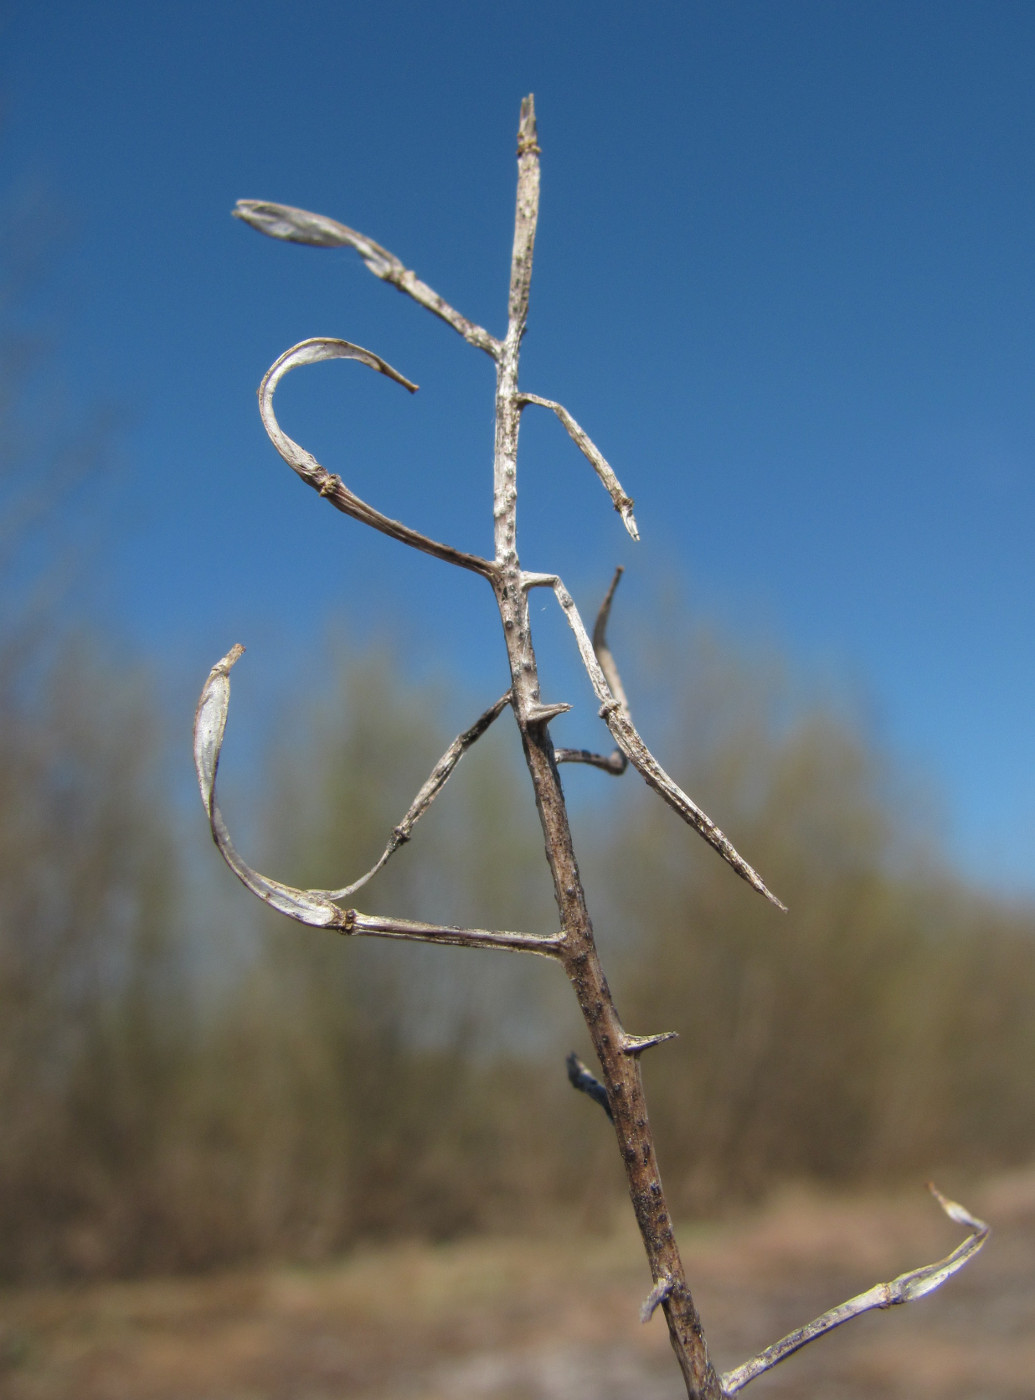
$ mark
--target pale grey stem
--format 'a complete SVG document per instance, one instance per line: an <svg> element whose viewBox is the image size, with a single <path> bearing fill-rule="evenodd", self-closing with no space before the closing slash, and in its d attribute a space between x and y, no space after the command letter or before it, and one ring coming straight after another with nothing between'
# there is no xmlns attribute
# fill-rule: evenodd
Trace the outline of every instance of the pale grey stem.
<svg viewBox="0 0 1035 1400"><path fill-rule="evenodd" d="M629 716L628 702L614 658L609 646L606 635L612 601L619 581L624 571L622 566L618 566L597 616L592 639L594 653L612 693ZM554 750L557 763L577 762L597 767L615 776L620 776L627 770L628 760L622 749L616 749L609 755L603 755L584 749L559 748Z"/></svg>
<svg viewBox="0 0 1035 1400"><path fill-rule="evenodd" d="M495 704L483 713L474 724L456 738L435 766L402 820L394 829L382 854L373 867L356 881L340 890L318 892L333 900L348 898L367 883L381 870L398 848L410 839L414 826L438 795L463 755L485 732L510 702L512 693L508 690Z"/></svg>
<svg viewBox="0 0 1035 1400"><path fill-rule="evenodd" d="M401 542L445 561L491 578L496 571L492 562L439 542L383 514L365 502L347 487L339 476L330 473L310 454L281 429L273 409L274 392L283 376L296 367L334 359L354 360L394 380L414 393L417 387L375 354L349 342L333 338L312 338L296 345L280 356L265 374L258 391L260 414L267 433L279 454L292 470L339 510Z"/></svg>
<svg viewBox="0 0 1035 1400"><path fill-rule="evenodd" d="M565 941L564 932L548 935L538 935L522 932L496 931L430 924L417 921L387 918L362 914L354 910L346 910L340 930L343 934L365 935L449 944L466 947L521 951L556 957L562 953Z"/></svg>
<svg viewBox="0 0 1035 1400"><path fill-rule="evenodd" d="M566 429L571 438L590 462L611 497L615 509L621 516L629 534L634 540L639 541L639 534L633 513L634 500L625 493L613 469L593 442L577 422L561 404L533 394L521 393L518 400L520 406L531 405L541 406L553 411Z"/></svg>
<svg viewBox="0 0 1035 1400"><path fill-rule="evenodd" d="M600 713L620 748L647 783L690 825L713 847L742 878L778 908L786 912L786 907L767 887L758 874L705 812L681 789L656 760L637 732L622 701L613 692L594 651L593 645L571 596L559 576L527 573L523 575L525 588L548 586L552 588L573 630L583 663L601 705Z"/></svg>
<svg viewBox="0 0 1035 1400"><path fill-rule="evenodd" d="M264 201L238 200L233 215L263 234L286 241L318 247L352 247L358 252L368 269L378 278L395 286L448 324L470 343L497 359L502 345L490 333L461 315L440 296L408 270L397 257L368 237L330 218L293 207Z"/></svg>
<svg viewBox="0 0 1035 1400"><path fill-rule="evenodd" d="M230 672L245 650L239 643L212 668L203 688L196 711L194 731L194 759L202 799L209 818L213 839L226 863L244 885L269 906L299 922L314 927L332 928L349 935L374 935L472 947L507 949L560 957L565 943L564 934L538 935L521 932L470 929L364 914L337 906L322 890L300 890L266 876L249 866L234 848L216 799L216 776L227 722L230 696Z"/></svg>
<svg viewBox="0 0 1035 1400"><path fill-rule="evenodd" d="M960 1269L982 1248L990 1233L988 1224L971 1215L964 1207L944 1197L930 1182L927 1187L949 1217L972 1231L967 1239L944 1259L900 1275L888 1283L880 1283L836 1307L780 1340L751 1360L722 1375L723 1394L731 1397L751 1381L814 1340L842 1324L871 1310L886 1308L918 1299L935 1290Z"/></svg>
<svg viewBox="0 0 1035 1400"><path fill-rule="evenodd" d="M497 589L513 587L510 575L516 575L519 568L516 544L517 468L517 447L521 413L518 386L520 347L527 325L531 274L538 215L540 181L539 152L533 99L531 95L522 102L518 136L518 181L508 303L508 328L497 363L496 420L494 451L493 501L495 561L502 574ZM530 681L518 681L514 688L514 704L519 720L527 714L528 706L539 701L536 685ZM518 625L515 615L510 615L510 627Z"/></svg>

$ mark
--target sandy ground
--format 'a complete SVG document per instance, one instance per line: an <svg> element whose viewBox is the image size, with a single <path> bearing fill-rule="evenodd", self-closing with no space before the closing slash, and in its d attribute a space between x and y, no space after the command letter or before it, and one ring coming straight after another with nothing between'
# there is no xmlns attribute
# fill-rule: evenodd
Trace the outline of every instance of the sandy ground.
<svg viewBox="0 0 1035 1400"><path fill-rule="evenodd" d="M660 1315L644 1327L637 1318L649 1281L637 1238L624 1225L599 1238L472 1242L440 1247L410 1246L364 1252L334 1266L0 1294L0 1395L5 1400L411 1400L678 1400L683 1391ZM754 1382L745 1394L782 1400L924 1400L949 1396L978 1400L1035 1397L1035 1170L996 1180L970 1192L965 1204L994 1224L994 1235L980 1256L939 1292L921 1301L856 1320ZM919 1188L907 1198L833 1199L789 1193L748 1219L681 1232L685 1262L717 1365L729 1368L834 1304L878 1281L947 1254L962 1237Z"/></svg>

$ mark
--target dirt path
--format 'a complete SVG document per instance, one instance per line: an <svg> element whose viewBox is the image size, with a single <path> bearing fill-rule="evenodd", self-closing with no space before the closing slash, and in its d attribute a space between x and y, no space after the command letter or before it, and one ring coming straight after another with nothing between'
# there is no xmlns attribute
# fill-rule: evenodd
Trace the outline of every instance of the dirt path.
<svg viewBox="0 0 1035 1400"><path fill-rule="evenodd" d="M682 1390L660 1317L644 1328L637 1313L648 1283L637 1239L623 1228L604 1238L476 1242L437 1248L411 1246L363 1253L331 1268L258 1271L217 1277L5 1293L0 1298L0 1396L8 1400L353 1400L678 1400ZM857 1320L751 1386L751 1400L923 1400L959 1396L974 1400L1030 1400L1035 1394L1035 1171L999 1180L967 1195L967 1205L993 1222L996 1232L981 1256L940 1292L921 1302ZM918 1189L908 1200L820 1200L813 1196L786 1197L751 1219L684 1234L687 1266L719 1366L733 1365L831 1305L876 1282L950 1252L961 1236Z"/></svg>

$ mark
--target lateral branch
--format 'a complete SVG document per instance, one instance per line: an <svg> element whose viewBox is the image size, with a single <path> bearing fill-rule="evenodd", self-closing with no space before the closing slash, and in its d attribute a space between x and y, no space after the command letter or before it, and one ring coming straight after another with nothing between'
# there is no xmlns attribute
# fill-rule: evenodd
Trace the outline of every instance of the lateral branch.
<svg viewBox="0 0 1035 1400"><path fill-rule="evenodd" d="M276 239L321 248L350 247L357 251L368 269L378 278L393 285L452 327L469 343L497 359L501 350L500 342L483 328L465 318L437 293L423 282L393 254L372 239L330 218L294 207L266 201L243 199L237 201L233 215L259 232Z"/></svg>
<svg viewBox="0 0 1035 1400"><path fill-rule="evenodd" d="M566 941L563 933L540 935L520 932L466 928L366 914L350 908L342 908L323 890L302 890L269 878L250 866L235 849L216 799L216 777L228 715L230 692L229 672L245 651L238 643L212 669L201 693L195 717L194 734L195 767L214 842L226 863L244 885L265 903L298 922L315 927L332 928L345 935L379 936L473 947L507 949L560 957ZM500 712L510 697L506 695L455 742L443 757L407 814L410 829L436 795L462 755Z"/></svg>
<svg viewBox="0 0 1035 1400"><path fill-rule="evenodd" d="M880 1283L823 1314L805 1326L789 1334L746 1363L724 1374L721 1379L724 1395L733 1396L750 1382L802 1348L837 1327L873 1309L884 1309L916 1300L937 1289L976 1255L989 1237L990 1226L973 1215L960 1204L945 1197L931 1182L927 1188L941 1207L952 1220L967 1227L970 1232L967 1238L946 1258L900 1275L887 1283Z"/></svg>

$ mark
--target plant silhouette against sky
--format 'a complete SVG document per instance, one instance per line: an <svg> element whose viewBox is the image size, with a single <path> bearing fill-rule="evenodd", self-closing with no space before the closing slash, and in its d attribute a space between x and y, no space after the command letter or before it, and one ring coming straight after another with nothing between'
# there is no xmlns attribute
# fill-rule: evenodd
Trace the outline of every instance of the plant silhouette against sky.
<svg viewBox="0 0 1035 1400"><path fill-rule="evenodd" d="M619 777L631 763L651 787L729 863L739 876L780 909L785 908L717 826L663 769L634 728L621 679L605 637L618 569L590 634L559 575L523 571L517 551L517 447L522 412L533 406L551 409L593 467L633 540L638 538L632 503L606 459L563 405L518 388L519 355L526 324L539 202L540 151L532 96L522 102L518 139L517 208L509 290L507 331L502 341L466 319L377 242L331 219L283 205L243 199L234 213L269 237L320 247L353 247L376 276L408 294L494 361L497 374L494 467L494 559L458 551L382 514L361 499L280 428L272 407L276 387L290 369L331 359L348 359L389 377L413 393L418 387L375 354L345 340L315 337L280 355L259 386L260 413L267 432L284 462L337 509L401 542L484 578L492 588L500 615L511 675L510 688L453 742L434 768L370 872L336 890L301 890L266 877L248 866L234 848L215 798L215 779L229 705L229 672L244 650L237 645L212 669L201 696L195 722L195 761L215 843L241 881L271 907L307 925L366 935L532 952L560 962L572 985L600 1064L600 1081L573 1056L568 1060L570 1081L602 1104L614 1128L653 1282L643 1308L644 1322L661 1307L690 1399L720 1400L818 1336L861 1312L915 1299L939 1285L982 1247L988 1227L935 1191L946 1213L969 1229L968 1237L947 1259L874 1286L720 1378L710 1361L701 1321L686 1280L654 1150L639 1064L641 1053L671 1038L670 1033L631 1035L622 1025L600 962L572 840L559 771L562 762L587 762ZM561 926L554 934L463 928L363 913L346 903L403 845L466 751L508 707L517 722L541 823ZM530 624L529 595L537 587L552 590L570 626L616 749L608 755L553 746L549 722L572 707L542 696Z"/></svg>

